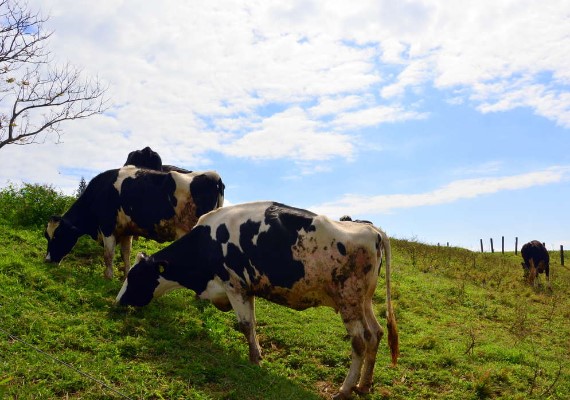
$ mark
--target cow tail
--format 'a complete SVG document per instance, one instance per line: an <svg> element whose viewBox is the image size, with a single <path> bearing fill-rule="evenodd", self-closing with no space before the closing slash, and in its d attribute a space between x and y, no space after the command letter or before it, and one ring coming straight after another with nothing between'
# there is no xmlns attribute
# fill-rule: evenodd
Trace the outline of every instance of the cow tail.
<svg viewBox="0 0 570 400"><path fill-rule="evenodd" d="M389 239L385 232L380 230L380 233L385 254L386 262L385 274L386 286L386 314L388 334L388 343L390 348L392 364L394 367L397 363L397 360L399 356L399 342L397 324L392 304L391 295L391 248Z"/></svg>

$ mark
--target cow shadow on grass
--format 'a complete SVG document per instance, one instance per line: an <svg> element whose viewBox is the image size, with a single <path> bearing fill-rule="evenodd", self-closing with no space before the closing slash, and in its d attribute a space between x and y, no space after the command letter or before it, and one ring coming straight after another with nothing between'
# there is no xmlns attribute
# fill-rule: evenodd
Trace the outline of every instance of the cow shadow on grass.
<svg viewBox="0 0 570 400"><path fill-rule="evenodd" d="M151 365L169 378L169 387L161 395L165 398L188 398L190 393L218 399L321 399L323 398L297 383L266 368L261 361L261 366L252 365L247 359L248 349L243 333L237 331L234 312L223 313L207 302L192 299L193 292L181 290L154 301L146 307L141 308L114 306L109 311L109 318L122 323L121 340L116 344L122 359Z"/></svg>

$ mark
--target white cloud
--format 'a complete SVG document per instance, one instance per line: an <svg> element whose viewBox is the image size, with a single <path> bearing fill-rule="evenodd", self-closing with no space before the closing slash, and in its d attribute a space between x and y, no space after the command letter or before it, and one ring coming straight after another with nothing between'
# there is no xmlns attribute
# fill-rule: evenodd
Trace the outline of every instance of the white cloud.
<svg viewBox="0 0 570 400"><path fill-rule="evenodd" d="M490 161L481 164L475 165L468 165L461 168L458 168L453 171L453 175L458 175L462 176L469 175L471 176L476 175L484 175L495 174L499 172L504 162L498 161Z"/></svg>
<svg viewBox="0 0 570 400"><path fill-rule="evenodd" d="M246 158L263 159L289 158L295 160L325 160L334 157L341 157L350 158L355 150L350 136L332 132L325 132L320 130L316 122L308 118L307 113L299 107L295 107L263 119L252 131L237 139L229 142L221 151L229 155Z"/></svg>
<svg viewBox="0 0 570 400"><path fill-rule="evenodd" d="M422 119L427 117L427 113L422 113L414 111L408 111L399 106L378 106L350 112L345 112L338 115L333 122L334 125L343 129L352 129L378 125L382 123L389 123L417 119Z"/></svg>
<svg viewBox="0 0 570 400"><path fill-rule="evenodd" d="M311 114L317 117L332 115L345 111L355 109L365 104L370 104L371 102L370 96L346 95L348 96L326 97L319 99L319 103L308 110Z"/></svg>
<svg viewBox="0 0 570 400"><path fill-rule="evenodd" d="M416 61L411 63L399 74L395 83L382 87L381 94L385 99L402 95L407 87L417 87L426 83L431 76L431 71L433 67L427 59Z"/></svg>
<svg viewBox="0 0 570 400"><path fill-rule="evenodd" d="M159 7L130 0L97 2L85 13L85 3L68 0L31 1L52 16L48 25L56 30L50 41L54 55L85 67L87 73L97 74L110 83L113 100L125 106L116 114L121 124L129 127L135 137L152 126L168 135L185 140L189 133L201 130L193 115L208 116L221 131L238 117L244 126L257 119L258 108L273 104L307 108L306 103L321 101L311 112L318 117L362 109L356 116L371 120L362 124L349 123L350 128L388 122L394 118L374 117L395 108L404 116L397 120L412 119L417 111L407 104L370 104L369 94L380 93L387 99L398 97L408 89L435 86L443 90L460 87L469 88L465 93L482 112L501 111L523 106L533 108L536 113L567 127L570 120L566 92L555 85L570 82L570 66L567 61L570 44L570 25L566 22L565 0L551 1L547 5L514 1L492 1L443 3L434 1L381 2L369 0L350 5L340 2L297 1L280 4L249 0L239 2L216 0L198 5L171 0L164 0ZM538 75L544 72L551 74L542 90L536 90ZM392 81L384 69L385 64L399 69ZM513 76L527 76L527 83L512 84ZM339 124L352 117L347 113L339 118ZM493 83L496 90L487 92Z"/></svg>
<svg viewBox="0 0 570 400"><path fill-rule="evenodd" d="M83 165L77 151L68 148L78 145L96 161L89 168L115 167L133 148L149 145L163 154L164 161L198 169L211 165L209 152L256 159L291 159L305 170L317 170L301 162L317 162L337 157L351 159L359 151L359 129L392 122L429 118L430 103L416 104L424 89L435 87L455 104L470 104L482 113L501 112L524 106L562 126L570 128L570 26L567 19L567 0L554 0L544 3L512 0L468 2L409 1L401 2L366 0L355 3L303 1L276 3L253 0L236 1L216 0L200 3L165 0L158 6L151 2L105 0L91 3L69 0L30 0L29 5L51 15L46 28L56 30L49 43L54 59L83 67L87 75L98 75L110 85L109 94L116 106L111 117L66 124L65 145L57 148L58 158L32 167L39 150L10 149L16 165L29 164L28 177L41 168L56 178L61 165Z"/></svg>
<svg viewBox="0 0 570 400"><path fill-rule="evenodd" d="M338 217L345 214L367 214L388 213L397 209L429 206L452 203L464 199L468 199L508 190L517 190L561 182L570 178L570 166L563 167L552 167L544 170L517 175L502 177L463 179L452 182L442 187L429 192L414 194L372 195L371 196L346 194L340 200L324 203L310 208L320 213Z"/></svg>
<svg viewBox="0 0 570 400"><path fill-rule="evenodd" d="M404 53L407 48L405 45L395 38L390 38L385 40L380 43L381 51L382 49L381 61L385 63L392 64L404 64L406 61L406 57Z"/></svg>

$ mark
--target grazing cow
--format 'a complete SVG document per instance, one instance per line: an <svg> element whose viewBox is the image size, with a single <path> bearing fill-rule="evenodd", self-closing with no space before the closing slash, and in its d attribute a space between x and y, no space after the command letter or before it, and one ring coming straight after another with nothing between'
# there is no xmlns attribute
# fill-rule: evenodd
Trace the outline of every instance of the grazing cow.
<svg viewBox="0 0 570 400"><path fill-rule="evenodd" d="M82 194L64 215L52 217L48 223L45 233L48 243L46 261L59 263L64 256L68 254L82 235L89 235L94 239L102 239L104 246L105 278L113 278L113 260L115 245L120 242L125 277L129 269L132 236L141 236L161 242L174 240L181 237L193 227L201 215L223 205L224 195L224 185L220 177L215 171L195 172L187 174L157 171L129 166L102 172L92 179Z"/></svg>
<svg viewBox="0 0 570 400"><path fill-rule="evenodd" d="M543 244L540 241L534 240L527 243L521 248L521 254L524 261L521 264L525 272L525 276L528 278L528 282L532 285L536 284L535 280L539 273L545 273L549 289L551 287L549 273L549 253Z"/></svg>
<svg viewBox="0 0 570 400"><path fill-rule="evenodd" d="M340 216L340 221L350 221L358 223L372 224L372 222L367 220L353 220L349 215L345 215L341 217Z"/></svg>
<svg viewBox="0 0 570 400"><path fill-rule="evenodd" d="M201 217L196 225L188 234L151 256L139 254L116 299L119 304L141 306L171 290L184 287L193 290L198 298L209 300L220 310L227 311L233 308L237 315L239 326L249 345L249 360L256 365L261 361L261 351L255 332L254 297L258 296L279 304L298 310L319 306L329 306L339 312L352 341L352 359L349 372L335 399L347 399L353 390L363 393L370 391L378 346L384 332L375 317L372 302L381 266L383 249L386 257L386 290L388 337L393 365L398 359L398 337L395 318L391 304L390 279L391 253L389 239L385 233L371 224L334 221L307 211L272 202L254 202L217 209Z"/></svg>
<svg viewBox="0 0 570 400"><path fill-rule="evenodd" d="M137 150L130 152L124 165L125 166L129 165L133 165L140 168L144 168L167 172L173 171L183 173L188 173L193 172L179 167L171 165L163 165L160 155L148 146L141 150Z"/></svg>

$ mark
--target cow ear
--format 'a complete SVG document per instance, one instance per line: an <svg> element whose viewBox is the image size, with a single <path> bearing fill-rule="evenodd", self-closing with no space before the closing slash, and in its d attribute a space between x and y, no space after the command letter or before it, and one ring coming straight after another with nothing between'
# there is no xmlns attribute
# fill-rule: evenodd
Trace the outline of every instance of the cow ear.
<svg viewBox="0 0 570 400"><path fill-rule="evenodd" d="M163 260L156 262L156 267L158 272L162 275L165 271L168 266L168 261Z"/></svg>

